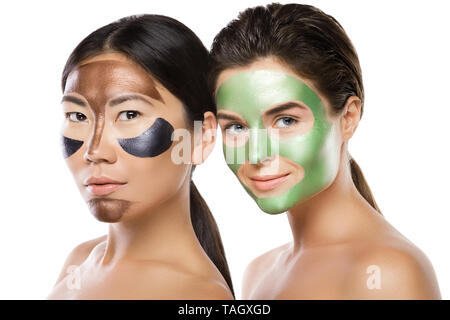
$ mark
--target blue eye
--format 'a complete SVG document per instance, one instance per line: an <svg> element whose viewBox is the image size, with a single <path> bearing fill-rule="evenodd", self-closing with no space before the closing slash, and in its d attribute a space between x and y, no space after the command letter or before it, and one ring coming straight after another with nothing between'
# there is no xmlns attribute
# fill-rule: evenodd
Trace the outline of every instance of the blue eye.
<svg viewBox="0 0 450 320"><path fill-rule="evenodd" d="M290 117L283 117L279 119L275 122L276 126L277 127L283 128L288 127L293 125L298 121Z"/></svg>
<svg viewBox="0 0 450 320"><path fill-rule="evenodd" d="M73 122L82 122L86 120L87 118L83 113L77 112L67 112L66 114L66 118Z"/></svg>
<svg viewBox="0 0 450 320"><path fill-rule="evenodd" d="M140 114L139 112L135 111L128 110L120 113L118 118L120 119L118 120L123 120L125 121L133 119L139 116Z"/></svg>
<svg viewBox="0 0 450 320"><path fill-rule="evenodd" d="M236 135L246 132L247 128L244 126L240 124L232 124L227 127L226 128L226 132L227 134Z"/></svg>

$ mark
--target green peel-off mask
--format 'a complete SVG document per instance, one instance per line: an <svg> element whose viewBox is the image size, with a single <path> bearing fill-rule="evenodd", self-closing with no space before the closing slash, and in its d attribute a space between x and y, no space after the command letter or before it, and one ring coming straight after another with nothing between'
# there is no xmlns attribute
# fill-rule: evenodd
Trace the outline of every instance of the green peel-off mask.
<svg viewBox="0 0 450 320"><path fill-rule="evenodd" d="M259 70L240 73L226 80L217 91L216 99L218 110L231 111L241 115L250 130L248 140L240 146L231 147L224 143L223 150L229 167L236 175L243 162L238 159L238 155L245 155L245 161L252 164L257 163L267 156L271 151L271 146L277 146L279 156L289 159L303 168L304 176L299 182L282 194L274 197L257 197L241 180L240 182L262 210L268 213L273 214L284 212L327 187L334 179L338 171L340 147L336 129L332 123L327 120L326 110L317 94L303 82L295 77L283 72L274 70ZM314 117L314 123L311 129L307 132L285 138L269 134L261 134L265 131L262 115L265 110L285 102L299 101L309 107ZM229 155L233 155L230 162Z"/></svg>

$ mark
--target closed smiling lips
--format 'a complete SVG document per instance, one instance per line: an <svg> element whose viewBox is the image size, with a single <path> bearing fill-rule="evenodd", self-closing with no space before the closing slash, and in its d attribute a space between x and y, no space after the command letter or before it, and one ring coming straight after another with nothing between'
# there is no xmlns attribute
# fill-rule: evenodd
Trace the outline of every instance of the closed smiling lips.
<svg viewBox="0 0 450 320"><path fill-rule="evenodd" d="M125 182L118 181L107 177L102 176L100 177L91 177L85 180L84 184L86 187L87 191L94 195L106 195L111 193L115 191L123 185L127 183Z"/></svg>
<svg viewBox="0 0 450 320"><path fill-rule="evenodd" d="M254 176L249 178L251 182L255 188L261 191L267 191L275 188L281 184L287 179L290 174L291 173L285 173L283 174L272 175Z"/></svg>

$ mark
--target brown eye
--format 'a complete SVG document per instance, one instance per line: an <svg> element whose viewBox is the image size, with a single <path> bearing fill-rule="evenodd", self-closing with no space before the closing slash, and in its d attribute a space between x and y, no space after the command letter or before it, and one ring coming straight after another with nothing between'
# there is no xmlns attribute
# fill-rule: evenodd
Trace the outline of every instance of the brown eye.
<svg viewBox="0 0 450 320"><path fill-rule="evenodd" d="M82 122L86 120L88 118L85 115L79 112L68 112L67 114L66 112L66 117L69 118L70 121L77 122Z"/></svg>
<svg viewBox="0 0 450 320"><path fill-rule="evenodd" d="M139 112L135 111L127 110L129 111L124 111L119 114L119 120L125 120L125 121L133 119L139 116L140 114Z"/></svg>

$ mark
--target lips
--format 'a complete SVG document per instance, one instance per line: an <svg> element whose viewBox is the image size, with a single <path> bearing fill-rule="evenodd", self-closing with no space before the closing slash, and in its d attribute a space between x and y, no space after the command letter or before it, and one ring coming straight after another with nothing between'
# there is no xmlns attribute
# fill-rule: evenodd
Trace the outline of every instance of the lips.
<svg viewBox="0 0 450 320"><path fill-rule="evenodd" d="M261 191L267 191L275 188L282 184L283 182L287 180L290 174L291 173L276 175L255 176L250 178L250 180L253 186L257 189Z"/></svg>
<svg viewBox="0 0 450 320"><path fill-rule="evenodd" d="M125 184L127 182L123 182L112 179L108 177L102 176L100 177L91 177L86 180L85 180L84 184L86 187L87 191L94 195L106 195L111 193L115 191Z"/></svg>

